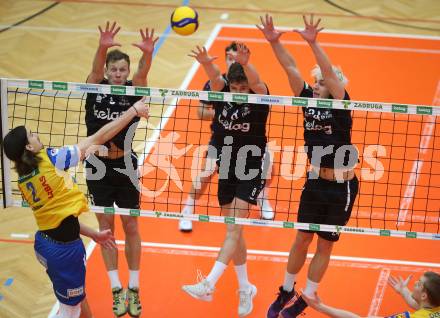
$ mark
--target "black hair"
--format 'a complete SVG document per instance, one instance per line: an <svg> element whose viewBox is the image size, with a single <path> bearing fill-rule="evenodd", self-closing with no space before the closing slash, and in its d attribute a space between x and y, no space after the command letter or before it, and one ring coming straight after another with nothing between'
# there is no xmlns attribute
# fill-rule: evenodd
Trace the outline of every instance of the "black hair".
<svg viewBox="0 0 440 318"><path fill-rule="evenodd" d="M248 80L246 76L242 65L236 62L234 62L229 68L227 76L228 81L231 83L237 83L248 82Z"/></svg>
<svg viewBox="0 0 440 318"><path fill-rule="evenodd" d="M225 54L229 51L231 50L235 52L237 52L237 43L234 41L230 43L225 49Z"/></svg>
<svg viewBox="0 0 440 318"><path fill-rule="evenodd" d="M30 173L37 168L42 159L32 152L26 149L26 145L28 144L27 131L24 126L17 126L10 131L5 137L3 141L3 148L6 156L15 163L15 168L19 176L22 176Z"/></svg>

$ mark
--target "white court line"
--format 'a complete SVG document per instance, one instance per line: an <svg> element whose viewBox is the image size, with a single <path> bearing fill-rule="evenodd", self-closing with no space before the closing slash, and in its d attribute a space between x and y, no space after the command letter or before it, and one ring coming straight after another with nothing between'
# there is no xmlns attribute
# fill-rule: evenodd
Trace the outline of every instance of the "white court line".
<svg viewBox="0 0 440 318"><path fill-rule="evenodd" d="M325 42L320 42L321 46L326 47L346 48L351 49L376 50L383 51L404 52L430 54L440 54L440 50L430 49L423 49L387 46L365 45L345 44ZM389 37L409 38L416 39L440 40L440 37L432 36L393 34L369 32L362 32L338 30L326 30L322 33L337 34L342 34L366 36ZM18 26L13 29L18 29L32 31L57 32L74 33L91 33L96 34L98 30L92 29L70 28L44 27L45 26ZM218 37L217 40L226 41L231 41L238 40L246 42L263 43L267 43L265 39L257 38L229 37ZM216 24L215 28L228 27L254 29L256 26L248 25L222 24ZM290 45L298 45L307 46L308 44L304 41L281 41L285 44ZM127 31L120 31L117 35L124 36L138 36L139 32ZM196 34L191 35L191 39L198 39L202 40L206 38L205 36L199 36ZM171 33L166 36L179 39L183 37ZM290 30L293 28L279 27L280 30ZM9 27L6 25L0 25L0 28ZM208 43L213 33L211 33L207 42ZM159 33L156 35L160 36L163 35Z"/></svg>
<svg viewBox="0 0 440 318"><path fill-rule="evenodd" d="M350 49L373 50L381 51L402 52L416 53L429 54L440 54L440 50L430 49L419 49L415 48L395 47L390 46L368 45L344 44L337 43L324 42L320 42L320 46L325 47L339 48ZM242 41L246 43L261 43L265 44L268 43L265 39L253 38L249 38L225 37L221 36L216 39L222 41L231 41L238 40ZM309 46L305 41L301 41L283 40L282 43L286 45Z"/></svg>
<svg viewBox="0 0 440 318"><path fill-rule="evenodd" d="M370 307L368 314L368 318L369 317L377 316L382 302L387 285L387 282L391 271L388 269L382 269L380 273L379 279L377 283L372 301Z"/></svg>
<svg viewBox="0 0 440 318"><path fill-rule="evenodd" d="M413 34L393 33L375 32L359 31L349 30L329 29L325 28L321 33L333 33L351 35L367 36L386 37L409 38L416 39L440 40L440 36L429 35ZM220 23L224 27L236 28L249 29L254 29L257 27L252 24L244 24L224 23ZM281 26L276 26L276 29L286 31L290 31L296 29L304 29L304 24L299 26L293 26L289 27ZM260 24L259 20L255 22Z"/></svg>
<svg viewBox="0 0 440 318"><path fill-rule="evenodd" d="M11 232L10 237L15 238L19 238L23 239L26 238L30 238L30 235L29 234L19 233L12 233Z"/></svg>
<svg viewBox="0 0 440 318"><path fill-rule="evenodd" d="M342 256L332 255L331 260L357 263L380 264L384 264L404 266L412 266L425 267L440 268L440 263L420 262L388 259L368 258L358 257ZM167 250L179 250L190 251L207 252L216 254L220 249L220 247L193 245L163 243L148 242L141 242L142 247L155 248ZM258 255L265 256L286 258L289 254L288 252L248 249L247 252L251 255ZM117 240L116 243L121 246L125 245L125 241ZM314 254L307 254L307 258L312 258Z"/></svg>
<svg viewBox="0 0 440 318"><path fill-rule="evenodd" d="M404 225L407 218L408 211L413 200L414 195L416 187L424 161L422 160L415 160L412 167L411 172L404 194L404 196L401 202L399 210L399 215L397 225L398 226ZM427 150L435 128L435 122L436 118L433 116L427 116L427 120L430 122L425 123L422 132L422 137L420 142L419 151L419 158L426 154ZM433 100L432 105L440 105L440 80L437 85L436 91Z"/></svg>

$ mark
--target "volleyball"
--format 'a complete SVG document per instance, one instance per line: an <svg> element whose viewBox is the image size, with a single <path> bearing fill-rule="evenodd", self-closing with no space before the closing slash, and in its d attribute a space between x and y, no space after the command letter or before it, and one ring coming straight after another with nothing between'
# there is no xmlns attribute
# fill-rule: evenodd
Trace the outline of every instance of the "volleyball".
<svg viewBox="0 0 440 318"><path fill-rule="evenodd" d="M171 16L171 27L176 33L180 35L187 36L193 34L197 30L199 25L198 18L198 13L193 9L187 6L183 6L176 8L173 12Z"/></svg>

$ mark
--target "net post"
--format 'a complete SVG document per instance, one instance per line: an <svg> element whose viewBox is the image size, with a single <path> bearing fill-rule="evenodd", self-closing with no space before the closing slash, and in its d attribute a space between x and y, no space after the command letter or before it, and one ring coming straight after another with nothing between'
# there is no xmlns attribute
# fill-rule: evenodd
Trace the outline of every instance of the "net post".
<svg viewBox="0 0 440 318"><path fill-rule="evenodd" d="M12 205L12 195L11 176L10 171L11 167L10 160L5 156L3 151L3 147L1 147L2 168L1 173L2 180L2 184L3 208L5 208ZM3 140L8 131L8 102L7 87L8 80L5 78L1 78L0 83L0 117L1 121L0 132Z"/></svg>

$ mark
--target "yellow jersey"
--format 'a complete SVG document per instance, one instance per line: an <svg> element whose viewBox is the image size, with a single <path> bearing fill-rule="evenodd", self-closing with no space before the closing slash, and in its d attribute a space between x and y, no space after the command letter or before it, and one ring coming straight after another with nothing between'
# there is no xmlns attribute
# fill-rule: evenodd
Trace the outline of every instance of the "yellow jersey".
<svg viewBox="0 0 440 318"><path fill-rule="evenodd" d="M393 315L385 318L440 318L440 307L430 309L424 308L418 310L413 313L409 313L408 311L398 314Z"/></svg>
<svg viewBox="0 0 440 318"><path fill-rule="evenodd" d="M83 212L88 211L88 204L85 196L79 189L76 183L66 170L71 167L76 166L79 162L79 149L75 146L66 146L59 149L52 148L42 149L37 155L42 159L37 168L29 174L19 177L18 186L22 194L25 201L29 204L33 211L39 230L47 230L57 228L62 220L71 215L77 217Z"/></svg>

